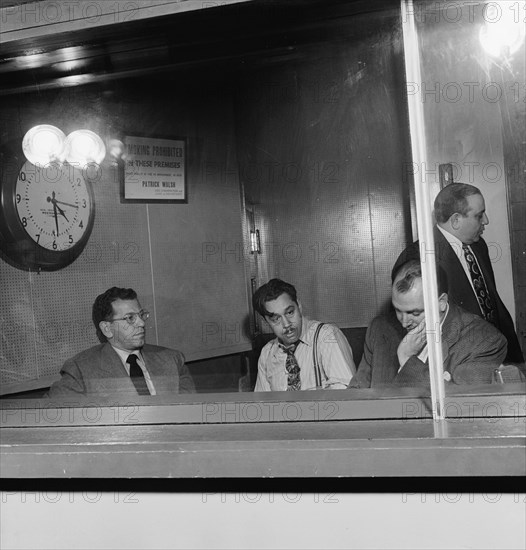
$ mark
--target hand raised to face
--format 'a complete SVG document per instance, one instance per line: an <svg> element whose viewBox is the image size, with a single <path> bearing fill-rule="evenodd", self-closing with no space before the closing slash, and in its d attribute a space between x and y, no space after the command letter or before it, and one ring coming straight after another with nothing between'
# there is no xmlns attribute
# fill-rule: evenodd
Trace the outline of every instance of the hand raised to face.
<svg viewBox="0 0 526 550"><path fill-rule="evenodd" d="M425 318L419 324L410 330L402 340L399 345L397 350L397 354L400 366L403 366L411 356L418 355L427 343Z"/></svg>

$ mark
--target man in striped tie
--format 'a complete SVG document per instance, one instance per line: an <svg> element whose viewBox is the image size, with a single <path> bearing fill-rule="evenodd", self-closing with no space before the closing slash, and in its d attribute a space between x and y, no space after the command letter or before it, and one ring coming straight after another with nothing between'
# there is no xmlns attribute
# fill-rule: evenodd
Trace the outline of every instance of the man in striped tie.
<svg viewBox="0 0 526 550"><path fill-rule="evenodd" d="M258 372L255 391L290 391L320 389L345 389L356 371L350 346L340 329L333 325L310 320L303 316L301 304L298 300L296 290L294 286L279 279L272 279L257 290L253 297L253 307L268 323L276 337L263 347L258 362Z"/></svg>

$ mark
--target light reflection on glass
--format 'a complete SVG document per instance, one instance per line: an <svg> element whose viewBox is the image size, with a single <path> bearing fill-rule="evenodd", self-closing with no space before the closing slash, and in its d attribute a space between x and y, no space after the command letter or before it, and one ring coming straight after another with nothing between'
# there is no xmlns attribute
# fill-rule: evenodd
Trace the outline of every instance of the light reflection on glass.
<svg viewBox="0 0 526 550"><path fill-rule="evenodd" d="M513 54L520 48L524 41L525 35L525 26L520 12L514 9L510 9L510 3L504 2L492 2L485 7L485 23L480 31L479 38L482 46L487 53L494 57L498 57L502 55L508 56Z"/></svg>

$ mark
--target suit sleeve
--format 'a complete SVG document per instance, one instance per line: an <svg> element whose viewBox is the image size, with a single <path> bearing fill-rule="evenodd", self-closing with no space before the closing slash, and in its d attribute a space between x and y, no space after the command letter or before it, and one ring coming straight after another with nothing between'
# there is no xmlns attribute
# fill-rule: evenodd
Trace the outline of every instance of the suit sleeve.
<svg viewBox="0 0 526 550"><path fill-rule="evenodd" d="M54 383L51 387L47 395L50 398L55 398L67 396L75 396L86 395L86 387L80 370L76 362L69 358L64 364L60 371L61 379Z"/></svg>
<svg viewBox="0 0 526 550"><path fill-rule="evenodd" d="M181 352L177 352L176 359L178 367L179 383L179 394L188 393L195 393L196 391L194 382L188 368L185 363L185 357Z"/></svg>
<svg viewBox="0 0 526 550"><path fill-rule="evenodd" d="M492 384L495 369L500 366L507 354L507 341L502 333L487 323L481 329L479 321L468 333L463 339L469 347L461 348L454 355L450 370L454 382L458 384Z"/></svg>
<svg viewBox="0 0 526 550"><path fill-rule="evenodd" d="M364 346L363 356L357 373L349 385L349 388L367 388L371 387L373 369L376 364L376 369L381 369L383 362L387 361L385 342L383 344L381 339L386 337L387 326L384 319L380 317L373 320L367 331ZM395 377L387 381L380 383L377 380L376 385L412 386L429 386L429 369L427 364L425 364L415 356L411 356L408 360L398 372ZM375 351L379 357L375 358Z"/></svg>
<svg viewBox="0 0 526 550"><path fill-rule="evenodd" d="M429 364L421 361L418 357L414 355L410 357L399 371L393 381L393 385L397 386L426 387L430 387L430 379Z"/></svg>
<svg viewBox="0 0 526 550"><path fill-rule="evenodd" d="M451 382L459 385L486 384L492 383L494 371L503 361L507 351L507 345L505 337L491 325L477 318L461 335L451 349L451 356L447 358L447 369L451 376ZM398 386L415 386L430 387L429 365L419 360L416 356L412 356L406 363L394 380L394 384Z"/></svg>
<svg viewBox="0 0 526 550"><path fill-rule="evenodd" d="M348 387L351 388L368 388L371 386L374 344L376 331L375 324L375 319L373 322L367 329L364 345L363 356L357 371L350 383Z"/></svg>

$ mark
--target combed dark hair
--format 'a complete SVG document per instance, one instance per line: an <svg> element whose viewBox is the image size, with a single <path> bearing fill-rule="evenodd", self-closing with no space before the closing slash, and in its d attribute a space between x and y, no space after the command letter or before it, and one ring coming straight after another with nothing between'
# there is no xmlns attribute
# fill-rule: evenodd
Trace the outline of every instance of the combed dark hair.
<svg viewBox="0 0 526 550"><path fill-rule="evenodd" d="M452 215L456 213L466 216L468 212L468 205L467 198L472 195L482 195L481 191L473 185L457 182L446 186L439 192L434 202L434 211L437 222L442 223L447 222Z"/></svg>
<svg viewBox="0 0 526 550"><path fill-rule="evenodd" d="M395 273L393 279L396 290L401 293L406 293L413 287L415 279L422 278L422 273L420 261L415 259L402 264ZM438 295L448 292L448 282L446 272L441 267L437 265L437 277Z"/></svg>
<svg viewBox="0 0 526 550"><path fill-rule="evenodd" d="M294 286L279 279L275 278L269 281L257 289L253 296L252 301L254 309L263 317L269 315L269 313L266 309L265 303L274 300L284 293L288 294L293 301L297 304L297 294Z"/></svg>
<svg viewBox="0 0 526 550"><path fill-rule="evenodd" d="M102 321L110 320L110 319L114 313L112 304L117 300L137 300L137 293L132 288L124 288L112 287L96 298L92 308L92 319L96 329L98 339L102 342L108 341L100 329L99 324Z"/></svg>

